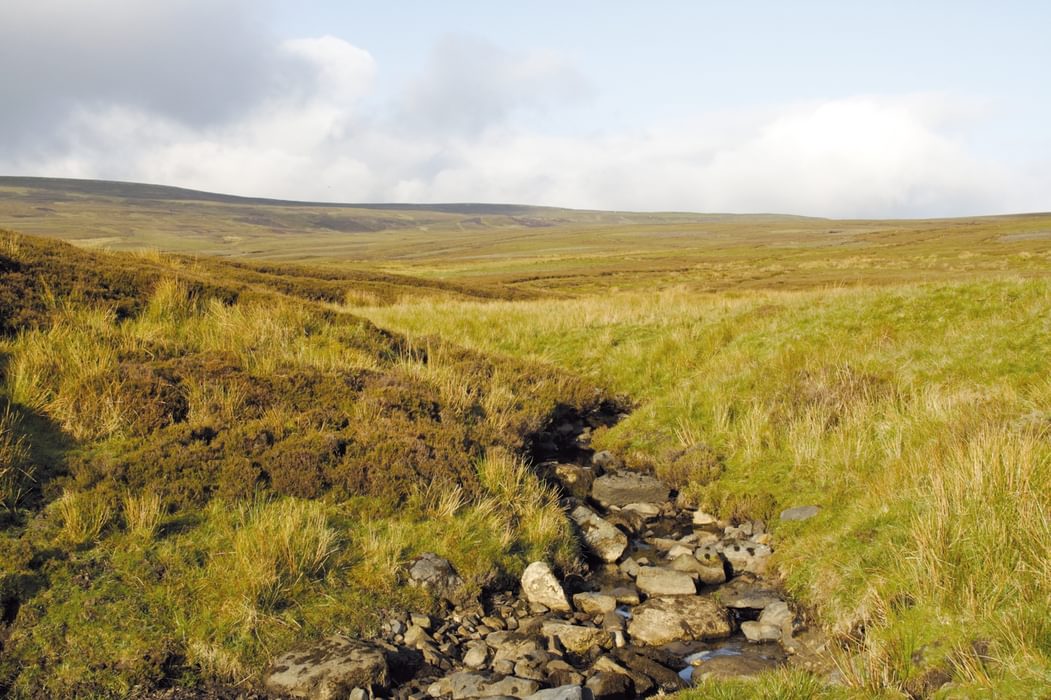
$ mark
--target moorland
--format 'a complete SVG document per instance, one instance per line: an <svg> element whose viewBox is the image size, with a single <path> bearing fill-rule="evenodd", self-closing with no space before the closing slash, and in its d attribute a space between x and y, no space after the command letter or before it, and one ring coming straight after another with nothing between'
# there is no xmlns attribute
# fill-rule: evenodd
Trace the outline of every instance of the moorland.
<svg viewBox="0 0 1051 700"><path fill-rule="evenodd" d="M393 609L434 610L439 602L405 583L404 564L423 551L449 558L472 591L521 574L530 561L547 560L565 572L580 569L583 554L555 492L530 464L530 438L559 418L612 407L626 417L592 432L592 443L675 487L681 502L735 524L763 520L777 543L772 572L799 611L834 642L837 685L788 669L747 681L710 681L687 693L708 697L1042 697L1051 677L1051 214L898 221L844 221L771 215L593 212L507 205L342 205L275 202L118 183L0 177L0 474L3 631L0 684L13 697L126 696L165 687L254 686L275 656L293 645L338 631L365 636ZM782 522L777 513L805 503L820 507L816 518ZM686 465L674 456L700 445L711 459Z"/></svg>

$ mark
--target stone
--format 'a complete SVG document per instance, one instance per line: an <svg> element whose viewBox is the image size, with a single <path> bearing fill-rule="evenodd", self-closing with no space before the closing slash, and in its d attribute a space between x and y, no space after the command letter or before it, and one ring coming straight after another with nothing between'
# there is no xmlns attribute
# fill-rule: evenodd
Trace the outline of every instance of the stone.
<svg viewBox="0 0 1051 700"><path fill-rule="evenodd" d="M610 590L609 594L613 596L619 604L632 605L639 605L640 599L638 592L634 587L626 586L618 586Z"/></svg>
<svg viewBox="0 0 1051 700"><path fill-rule="evenodd" d="M571 624L559 621L549 621L542 624L541 631L545 637L557 639L566 651L578 655L585 655L594 648L612 648L612 636L608 630Z"/></svg>
<svg viewBox="0 0 1051 700"><path fill-rule="evenodd" d="M449 561L433 553L428 552L420 555L409 565L409 579L412 584L427 589L435 595L456 605L467 602L462 597L463 580L457 573Z"/></svg>
<svg viewBox="0 0 1051 700"><path fill-rule="evenodd" d="M647 520L645 516L634 510L629 510L627 508L618 510L612 509L606 514L605 519L611 524L629 533L636 534L643 528Z"/></svg>
<svg viewBox="0 0 1051 700"><path fill-rule="evenodd" d="M645 567L640 569L636 579L636 585L641 592L650 597L659 596L694 595L697 591L693 578L689 574L674 570L655 567Z"/></svg>
<svg viewBox="0 0 1051 700"><path fill-rule="evenodd" d="M723 546L722 554L730 564L735 573L751 573L759 575L765 573L768 560L772 553L771 547L745 542L741 542Z"/></svg>
<svg viewBox="0 0 1051 700"><path fill-rule="evenodd" d="M633 578L638 575L640 568L638 563L633 557L629 557L619 564L619 569L626 575Z"/></svg>
<svg viewBox="0 0 1051 700"><path fill-rule="evenodd" d="M634 685L630 676L618 673L613 673L605 671L600 671L587 680L585 687L591 692L594 700L633 700L636 696Z"/></svg>
<svg viewBox="0 0 1051 700"><path fill-rule="evenodd" d="M357 640L334 636L312 646L286 653L276 660L265 682L267 690L275 694L311 700L334 700L345 697L355 688L369 688L386 689L390 682L390 674L385 654L381 647Z"/></svg>
<svg viewBox="0 0 1051 700"><path fill-rule="evenodd" d="M741 624L741 631L749 641L758 643L765 642L775 642L780 640L781 636L781 628L775 625L754 621L746 621Z"/></svg>
<svg viewBox="0 0 1051 700"><path fill-rule="evenodd" d="M670 490L667 485L653 477L635 472L619 472L604 475L596 479L593 484L591 494L592 498L607 507L612 506L623 506L634 503L658 503L668 501Z"/></svg>
<svg viewBox="0 0 1051 700"><path fill-rule="evenodd" d="M434 640L423 628L414 624L404 633L403 643L407 646L417 648L424 644L433 644Z"/></svg>
<svg viewBox="0 0 1051 700"><path fill-rule="evenodd" d="M654 537L647 540L647 544L649 544L654 548L662 552L668 552L672 549L680 544L678 540L669 538L658 537Z"/></svg>
<svg viewBox="0 0 1051 700"><path fill-rule="evenodd" d="M361 688L354 688L348 696L348 700L368 700L369 694L365 689Z"/></svg>
<svg viewBox="0 0 1051 700"><path fill-rule="evenodd" d="M518 698L524 698L538 691L540 685L535 681L508 676L498 680L493 680L482 674L470 672L459 672L452 674L449 678L449 693L454 700L466 700L476 698L492 698L498 696L504 696Z"/></svg>
<svg viewBox="0 0 1051 700"><path fill-rule="evenodd" d="M552 611L563 612L568 612L572 611L564 590L548 564L544 562L533 562L525 570L521 579L522 591L527 600L534 605L541 605Z"/></svg>
<svg viewBox="0 0 1051 700"><path fill-rule="evenodd" d="M654 681L664 692L673 692L685 687L686 683L677 673L654 660L629 649L619 649L614 652L615 657L632 672L646 676Z"/></svg>
<svg viewBox="0 0 1051 700"><path fill-rule="evenodd" d="M729 655L725 656L714 656L696 666L693 675L694 683L710 679L747 679L777 667L777 662L754 656L736 655Z"/></svg>
<svg viewBox="0 0 1051 700"><path fill-rule="evenodd" d="M739 579L737 579L729 584L718 589L714 595L724 605L729 608L761 610L774 603L782 601L781 597L776 591Z"/></svg>
<svg viewBox="0 0 1051 700"><path fill-rule="evenodd" d="M604 520L593 511L585 506L578 506L569 515L579 527L589 548L603 560L607 562L616 562L628 546L627 536L617 528Z"/></svg>
<svg viewBox="0 0 1051 700"><path fill-rule="evenodd" d="M573 464L557 464L554 469L554 475L563 488L565 492L581 500L587 499L590 493L595 476L593 469Z"/></svg>
<svg viewBox="0 0 1051 700"><path fill-rule="evenodd" d="M661 514L661 509L659 505L654 503L630 503L622 507L622 511L636 513L647 520L656 518Z"/></svg>
<svg viewBox="0 0 1051 700"><path fill-rule="evenodd" d="M432 622L429 616L421 614L414 613L410 615L410 620L412 624L421 628L426 631L430 631L432 627Z"/></svg>
<svg viewBox="0 0 1051 700"><path fill-rule="evenodd" d="M678 641L698 641L728 637L732 632L727 609L709 597L695 596L654 597L634 609L632 618L628 626L628 633L634 643L658 646Z"/></svg>
<svg viewBox="0 0 1051 700"><path fill-rule="evenodd" d="M672 560L684 555L693 557L693 548L682 544L675 544L667 553L667 559Z"/></svg>
<svg viewBox="0 0 1051 700"><path fill-rule="evenodd" d="M809 505L807 506L799 506L787 509L781 512L780 517L781 521L799 521L806 520L815 516L820 512L819 506Z"/></svg>
<svg viewBox="0 0 1051 700"><path fill-rule="evenodd" d="M614 596L599 593L587 592L582 593L578 593L573 596L573 602L575 606L579 611L592 615L605 615L614 611L617 605L617 600Z"/></svg>
<svg viewBox="0 0 1051 700"><path fill-rule="evenodd" d="M578 684L573 684L542 690L528 696L526 700L591 700L592 696L591 691L582 687Z"/></svg>
<svg viewBox="0 0 1051 700"><path fill-rule="evenodd" d="M601 469L607 469L617 465L618 461L614 455L609 451L604 450L595 453L592 457L592 464L593 464Z"/></svg>
<svg viewBox="0 0 1051 700"><path fill-rule="evenodd" d="M693 525L700 527L717 524L718 520L716 517L703 511L698 510L694 512L692 519Z"/></svg>
<svg viewBox="0 0 1051 700"><path fill-rule="evenodd" d="M760 623L769 624L782 628L787 625L790 630L794 620L794 616L786 602L782 601L778 601L770 604L763 608L758 620Z"/></svg>
<svg viewBox="0 0 1051 700"><path fill-rule="evenodd" d="M475 670L480 669L484 667L489 656L489 650L486 644L479 642L475 642L468 645L467 650L463 657L463 663L467 668Z"/></svg>

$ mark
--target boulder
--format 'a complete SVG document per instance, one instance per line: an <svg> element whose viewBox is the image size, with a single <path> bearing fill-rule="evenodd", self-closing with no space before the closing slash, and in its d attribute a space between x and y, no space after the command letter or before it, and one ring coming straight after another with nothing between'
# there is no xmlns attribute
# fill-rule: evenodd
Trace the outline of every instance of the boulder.
<svg viewBox="0 0 1051 700"><path fill-rule="evenodd" d="M746 541L724 545L721 552L731 566L734 572L738 574L747 572L757 574L765 573L768 560L772 553L771 548L765 545L756 544Z"/></svg>
<svg viewBox="0 0 1051 700"><path fill-rule="evenodd" d="M687 573L655 567L641 567L636 578L636 586L643 593L650 597L661 596L695 595L697 591L693 578Z"/></svg>
<svg viewBox="0 0 1051 700"><path fill-rule="evenodd" d="M286 653L276 660L265 682L267 690L275 694L312 700L334 700L345 697L355 688L369 688L384 689L389 685L390 675L386 657L382 648L365 642L334 636L314 645Z"/></svg>
<svg viewBox="0 0 1051 700"><path fill-rule="evenodd" d="M696 682L712 679L749 679L763 672L777 667L776 661L753 656L737 655L729 655L725 656L714 656L696 665L691 679Z"/></svg>
<svg viewBox="0 0 1051 700"><path fill-rule="evenodd" d="M557 464L554 468L554 475L566 493L582 500L588 499L595 476L593 469L573 464Z"/></svg>
<svg viewBox="0 0 1051 700"><path fill-rule="evenodd" d="M603 560L607 562L614 562L621 556L628 545L627 536L617 528L604 520L593 511L585 506L579 506L570 513L570 517L577 523L589 548Z"/></svg>
<svg viewBox="0 0 1051 700"><path fill-rule="evenodd" d="M536 605L541 605L552 611L561 612L568 612L572 611L564 590L548 564L543 562L533 562L525 570L521 579L522 592L528 601Z"/></svg>
<svg viewBox="0 0 1051 700"><path fill-rule="evenodd" d="M781 628L778 626L757 621L746 621L741 624L741 631L749 641L758 643L765 642L775 642L780 640L781 636Z"/></svg>
<svg viewBox="0 0 1051 700"><path fill-rule="evenodd" d="M614 596L599 593L587 592L583 593L578 593L573 596L573 603L578 610L589 615L605 615L614 611L618 602Z"/></svg>
<svg viewBox="0 0 1051 700"><path fill-rule="evenodd" d="M587 680L585 687L592 693L594 700L632 700L636 697L636 691L630 676L604 671L600 671Z"/></svg>
<svg viewBox="0 0 1051 700"><path fill-rule="evenodd" d="M781 521L802 521L816 516L820 510L819 506L810 505L793 507L785 510L781 512L780 517Z"/></svg>
<svg viewBox="0 0 1051 700"><path fill-rule="evenodd" d="M673 642L714 639L728 637L732 631L726 608L708 597L694 596L676 596L672 597L656 597L635 608L627 629L633 642L654 646L659 646Z"/></svg>
<svg viewBox="0 0 1051 700"><path fill-rule="evenodd" d="M591 493L592 498L607 507L612 506L624 506L635 503L660 503L668 500L670 491L667 485L653 477L635 472L619 472L607 474L594 480Z"/></svg>
<svg viewBox="0 0 1051 700"><path fill-rule="evenodd" d="M570 653L582 656L594 649L612 647L612 634L607 630L582 626L559 621L546 621L541 628L541 633L546 637L558 640L564 649Z"/></svg>
<svg viewBox="0 0 1051 700"><path fill-rule="evenodd" d="M449 561L433 553L428 552L420 555L410 564L408 573L410 582L414 585L424 588L437 596L454 604L459 604L465 602L462 597L463 580L457 573Z"/></svg>
<svg viewBox="0 0 1051 700"><path fill-rule="evenodd" d="M592 692L578 684L573 685L568 685L542 690L528 696L526 700L592 700Z"/></svg>
<svg viewBox="0 0 1051 700"><path fill-rule="evenodd" d="M466 700L476 698L492 698L498 696L524 698L538 691L539 685L535 681L508 676L496 681L483 674L470 672L458 672L448 677L448 683L449 693L454 700Z"/></svg>

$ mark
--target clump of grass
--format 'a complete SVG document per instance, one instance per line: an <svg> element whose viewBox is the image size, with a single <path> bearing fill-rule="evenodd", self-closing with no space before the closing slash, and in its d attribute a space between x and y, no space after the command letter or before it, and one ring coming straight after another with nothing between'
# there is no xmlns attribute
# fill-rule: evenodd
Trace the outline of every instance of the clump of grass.
<svg viewBox="0 0 1051 700"><path fill-rule="evenodd" d="M19 429L19 416L11 411L10 406L5 405L0 415L0 505L6 508L14 508L23 496L28 485L33 480L34 470L31 463L29 445Z"/></svg>
<svg viewBox="0 0 1051 700"><path fill-rule="evenodd" d="M156 492L148 490L138 494L129 491L124 494L122 500L122 511L128 532L138 539L145 541L152 540L158 531L163 518L162 499Z"/></svg>
<svg viewBox="0 0 1051 700"><path fill-rule="evenodd" d="M61 536L67 544L78 546L97 541L113 516L110 504L99 494L88 492L78 492L66 490L54 503L53 507L61 522Z"/></svg>

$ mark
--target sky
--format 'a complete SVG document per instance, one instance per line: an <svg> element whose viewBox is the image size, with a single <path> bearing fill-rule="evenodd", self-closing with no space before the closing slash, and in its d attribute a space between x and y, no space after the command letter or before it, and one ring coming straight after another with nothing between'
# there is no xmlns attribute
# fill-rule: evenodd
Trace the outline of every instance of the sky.
<svg viewBox="0 0 1051 700"><path fill-rule="evenodd" d="M497 202L607 209L782 213L857 218L952 216L1051 210L1051 41L1051 3L1014 1L836 2L537 0L530 2L282 0L0 0L0 174L140 181L243 195L341 202Z"/></svg>

